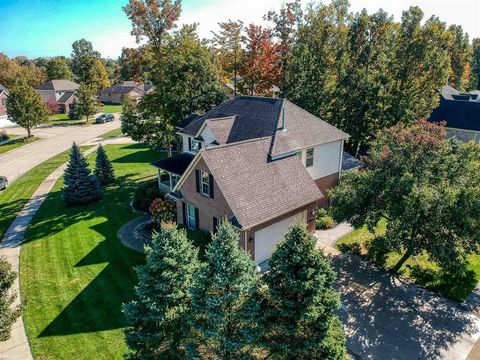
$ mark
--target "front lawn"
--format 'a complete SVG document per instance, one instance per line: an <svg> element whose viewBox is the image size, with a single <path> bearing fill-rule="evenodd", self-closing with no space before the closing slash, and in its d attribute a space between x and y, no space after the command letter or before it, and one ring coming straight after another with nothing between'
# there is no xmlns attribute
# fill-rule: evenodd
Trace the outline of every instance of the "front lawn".
<svg viewBox="0 0 480 360"><path fill-rule="evenodd" d="M110 105L103 105L101 111L101 112L108 113L118 113L122 112L122 105L116 105L112 104Z"/></svg>
<svg viewBox="0 0 480 360"><path fill-rule="evenodd" d="M32 136L32 137L28 139L24 138L20 138L8 143L9 144L0 145L0 154L1 154L14 149L25 145L33 142L37 140L39 140L39 138Z"/></svg>
<svg viewBox="0 0 480 360"><path fill-rule="evenodd" d="M51 172L68 160L68 151L67 151L53 157L29 171L13 183L4 191L0 193L0 243L2 240L4 235L11 223L39 186L47 177ZM81 147L82 152L90 147Z"/></svg>
<svg viewBox="0 0 480 360"><path fill-rule="evenodd" d="M469 264L467 274L461 279L456 278L442 271L438 265L428 259L427 255L423 254L411 258L404 264L400 270L400 274L402 277L412 281L421 286L439 293L447 297L460 302L465 300L480 280L480 255L473 255L469 256ZM389 252L385 254L380 247L376 246L375 237L365 226L363 228L354 230L354 231L338 240L335 246L341 251L350 251L369 258L373 262L389 271L393 268L400 258L402 254L395 252ZM382 221L379 225L377 235L381 235L385 232L386 226L386 221Z"/></svg>
<svg viewBox="0 0 480 360"><path fill-rule="evenodd" d="M36 358L55 359L121 359L127 349L124 341L123 330L126 324L120 306L131 299L137 279L132 268L143 262L144 256L123 246L117 238L117 232L123 224L138 216L130 210L129 202L139 183L154 178L155 171L148 163L159 158L163 155L149 150L139 144L129 145L106 145L105 149L113 164L118 179L116 184L105 188L103 199L91 205L76 207L67 207L61 197L62 180L60 179L36 215L26 235L26 243L22 246L20 275L22 298L27 301L24 319L29 339ZM92 165L96 157L93 153L88 160Z"/></svg>
<svg viewBox="0 0 480 360"><path fill-rule="evenodd" d="M100 135L101 138L111 138L118 137L123 135L121 128L117 128L117 129L112 130L104 134Z"/></svg>

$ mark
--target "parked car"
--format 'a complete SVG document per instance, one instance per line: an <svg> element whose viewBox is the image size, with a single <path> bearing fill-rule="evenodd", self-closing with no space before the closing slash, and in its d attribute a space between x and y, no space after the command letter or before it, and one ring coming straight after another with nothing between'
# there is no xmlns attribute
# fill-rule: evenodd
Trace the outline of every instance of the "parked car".
<svg viewBox="0 0 480 360"><path fill-rule="evenodd" d="M8 184L8 179L4 176L0 176L0 190L3 190L7 188Z"/></svg>
<svg viewBox="0 0 480 360"><path fill-rule="evenodd" d="M106 114L102 114L96 118L96 123L98 124L102 124L108 122L110 122L114 120L114 115L110 113L104 113Z"/></svg>

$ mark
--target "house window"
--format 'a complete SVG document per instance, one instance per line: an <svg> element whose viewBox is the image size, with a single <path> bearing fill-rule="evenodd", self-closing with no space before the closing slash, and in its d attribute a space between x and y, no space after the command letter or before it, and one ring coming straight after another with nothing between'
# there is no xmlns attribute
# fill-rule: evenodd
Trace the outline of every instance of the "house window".
<svg viewBox="0 0 480 360"><path fill-rule="evenodd" d="M170 174L164 171L161 171L160 169L160 183L164 186L170 188Z"/></svg>
<svg viewBox="0 0 480 360"><path fill-rule="evenodd" d="M201 191L202 195L209 196L210 196L210 178L209 174L203 171L201 171Z"/></svg>
<svg viewBox="0 0 480 360"><path fill-rule="evenodd" d="M192 229L196 229L197 225L196 220L196 214L195 207L190 204L187 204L187 223L188 227Z"/></svg>
<svg viewBox="0 0 480 360"><path fill-rule="evenodd" d="M310 167L313 166L314 160L314 148L308 148L306 154L306 167Z"/></svg>
<svg viewBox="0 0 480 360"><path fill-rule="evenodd" d="M189 150L192 152L196 153L200 150L201 146L201 142L193 139L190 136L189 139Z"/></svg>
<svg viewBox="0 0 480 360"><path fill-rule="evenodd" d="M180 178L179 176L172 174L171 177L171 189L173 189L178 182Z"/></svg>

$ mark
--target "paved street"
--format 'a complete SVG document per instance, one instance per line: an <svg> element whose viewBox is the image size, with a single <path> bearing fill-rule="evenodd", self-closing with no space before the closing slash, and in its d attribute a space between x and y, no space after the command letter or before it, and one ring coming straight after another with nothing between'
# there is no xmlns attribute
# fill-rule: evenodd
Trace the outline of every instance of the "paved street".
<svg viewBox="0 0 480 360"><path fill-rule="evenodd" d="M358 256L350 254L342 254L331 247L331 234L319 231L315 232L319 238L318 246L332 257L334 267L338 274L337 286L341 294L342 308L339 315L346 331L347 347L355 358L364 359L402 359L409 360L432 359L476 359L474 347L480 336L480 315L474 311L478 308L480 294L474 293L463 306L436 294L401 280L363 260ZM346 231L344 227L337 230L341 232Z"/></svg>
<svg viewBox="0 0 480 360"><path fill-rule="evenodd" d="M95 138L104 133L120 127L120 122L117 114L117 119L112 122L98 125L94 124L90 126L43 126L33 130L32 134L42 139L0 155L0 175L8 177L10 184L34 167L40 164L46 160L68 149L74 141L80 144ZM13 129L8 132L23 133L23 129Z"/></svg>

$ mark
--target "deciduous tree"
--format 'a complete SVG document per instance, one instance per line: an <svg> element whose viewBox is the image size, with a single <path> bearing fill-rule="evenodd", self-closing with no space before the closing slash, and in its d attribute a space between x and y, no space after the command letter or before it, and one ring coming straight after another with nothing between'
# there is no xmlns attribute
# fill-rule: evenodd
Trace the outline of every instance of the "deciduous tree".
<svg viewBox="0 0 480 360"><path fill-rule="evenodd" d="M99 108L99 104L95 96L96 92L92 86L84 84L81 84L77 92L78 106L78 113L81 117L85 116L88 123L90 117L98 112Z"/></svg>
<svg viewBox="0 0 480 360"><path fill-rule="evenodd" d="M269 262L270 269L265 276L265 280L268 287L268 297L263 309L264 315L263 321L266 329L265 344L272 358L297 359L345 359L345 337L336 313L340 306L340 296L333 286L335 278L335 274L328 259L315 246L316 242L313 236L307 230L305 224L295 224L290 228L283 241L278 245Z"/></svg>
<svg viewBox="0 0 480 360"><path fill-rule="evenodd" d="M469 86L470 90L480 89L480 38L475 38L472 42L472 53L470 69L471 69L471 74Z"/></svg>
<svg viewBox="0 0 480 360"><path fill-rule="evenodd" d="M393 270L397 272L410 256L426 253L430 259L448 271L457 272L465 269L468 254L477 253L480 249L480 233L477 228L480 224L480 146L473 144L460 144L455 141L446 140L446 133L442 126L422 121L409 126L399 124L380 132L372 144L365 161L365 167L362 171L344 175L340 186L328 193L333 204L334 215L338 221L350 221L356 229L366 224L373 233L381 219L387 219L386 235L378 239L388 250L404 253Z"/></svg>
<svg viewBox="0 0 480 360"><path fill-rule="evenodd" d="M241 68L240 74L242 78L242 82L240 85L242 92L251 95L272 95L272 89L278 82L281 74L280 61L278 50L278 46L273 42L271 29L264 29L260 26L250 24L246 30L246 36L244 40L245 46L245 52Z"/></svg>
<svg viewBox="0 0 480 360"><path fill-rule="evenodd" d="M118 62L119 66L119 76L121 80L128 81L130 80L144 83L148 77L150 67L153 61L153 57L149 45L145 45L138 48L123 48Z"/></svg>
<svg viewBox="0 0 480 360"><path fill-rule="evenodd" d="M48 80L60 79L73 80L73 74L67 61L64 57L56 57L51 59L47 62L45 71L47 75Z"/></svg>
<svg viewBox="0 0 480 360"><path fill-rule="evenodd" d="M468 82L470 75L469 62L471 58L471 51L468 34L463 31L461 25L450 25L447 32L451 35L448 51L450 59L450 70L448 82L449 82L450 86L462 91L467 90Z"/></svg>
<svg viewBox="0 0 480 360"><path fill-rule="evenodd" d="M183 353L182 345L189 339L189 326L186 321L191 301L191 296L188 290L192 284L192 278L199 265L197 257L198 251L187 238L185 230L180 230L174 225L170 223L164 223L159 233L154 234L152 241L145 249L146 257L146 263L136 269L139 282L135 289L135 299L124 306L123 311L130 326L125 332L127 343L130 349L129 359L144 359L175 358Z"/></svg>
<svg viewBox="0 0 480 360"><path fill-rule="evenodd" d="M25 83L21 83L10 88L10 94L7 99L6 105L10 120L23 128L27 131L27 136L31 138L31 130L36 126L47 121L48 120L49 110L43 102L39 94L31 87Z"/></svg>
<svg viewBox="0 0 480 360"><path fill-rule="evenodd" d="M237 232L230 223L224 221L219 225L217 234L213 235L212 242L209 246L206 255L206 262L195 275L190 292L192 297L191 324L193 328L191 340L186 347L187 353L190 358L203 358L238 359L247 358L257 343L258 329L257 323L258 303L254 300L259 282L259 278L255 271L255 265L247 253L238 247L239 239Z"/></svg>

